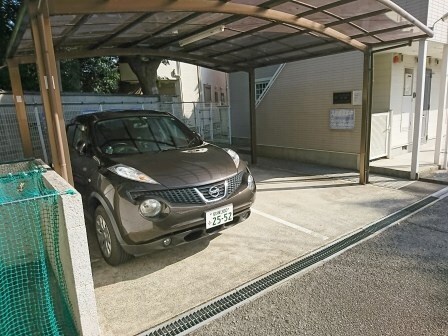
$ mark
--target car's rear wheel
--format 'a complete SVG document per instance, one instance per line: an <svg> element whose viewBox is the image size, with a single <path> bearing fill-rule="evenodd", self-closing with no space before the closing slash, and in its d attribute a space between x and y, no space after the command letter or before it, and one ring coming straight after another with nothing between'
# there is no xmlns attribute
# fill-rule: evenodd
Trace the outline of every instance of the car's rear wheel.
<svg viewBox="0 0 448 336"><path fill-rule="evenodd" d="M115 234L109 217L107 213L101 205L96 208L94 215L95 221L95 230L99 246L104 259L109 265L116 266L125 262L131 258L131 256L123 250L117 239Z"/></svg>

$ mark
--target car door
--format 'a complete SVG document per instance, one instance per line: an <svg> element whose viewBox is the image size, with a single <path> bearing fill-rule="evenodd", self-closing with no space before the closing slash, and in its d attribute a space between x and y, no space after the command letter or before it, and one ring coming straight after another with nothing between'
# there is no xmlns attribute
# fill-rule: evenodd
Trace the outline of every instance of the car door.
<svg viewBox="0 0 448 336"><path fill-rule="evenodd" d="M87 125L80 123L76 123L68 126L67 129L67 133L72 169L75 187L82 196L85 197L89 196L93 189L91 181L98 173L98 161L93 158L92 147L91 133Z"/></svg>

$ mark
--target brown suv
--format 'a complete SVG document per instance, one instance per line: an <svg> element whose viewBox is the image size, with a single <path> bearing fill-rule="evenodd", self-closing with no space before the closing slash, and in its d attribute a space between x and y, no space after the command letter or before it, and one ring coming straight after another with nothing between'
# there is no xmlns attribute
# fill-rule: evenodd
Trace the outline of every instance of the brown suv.
<svg viewBox="0 0 448 336"><path fill-rule="evenodd" d="M85 208L93 215L97 238L104 258L110 265L117 265L127 260L131 255L138 256L155 249L163 249L197 239L220 230L247 218L254 200L256 188L254 180L247 166L233 150L221 148L205 142L194 132L173 116L167 113L152 111L115 111L94 113L76 117L67 127L67 132L75 186L82 196Z"/></svg>

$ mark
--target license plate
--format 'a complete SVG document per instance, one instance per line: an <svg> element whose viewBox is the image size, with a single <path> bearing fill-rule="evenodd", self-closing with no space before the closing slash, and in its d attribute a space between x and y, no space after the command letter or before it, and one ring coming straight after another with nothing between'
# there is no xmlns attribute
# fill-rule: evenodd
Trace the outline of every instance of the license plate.
<svg viewBox="0 0 448 336"><path fill-rule="evenodd" d="M224 224L233 220L233 204L230 204L225 206L206 212L205 211L206 219L206 229L208 229Z"/></svg>

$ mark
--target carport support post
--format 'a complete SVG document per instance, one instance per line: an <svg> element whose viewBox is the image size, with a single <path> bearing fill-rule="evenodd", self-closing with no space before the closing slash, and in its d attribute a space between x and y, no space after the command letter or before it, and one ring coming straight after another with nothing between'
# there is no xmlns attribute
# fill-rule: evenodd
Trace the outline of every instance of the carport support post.
<svg viewBox="0 0 448 336"><path fill-rule="evenodd" d="M33 152L32 145L28 123L25 103L20 75L19 67L16 61L9 59L11 60L7 60L8 67L12 89L14 102L16 110L16 114L19 126L19 130L21 138L22 145L24 157L33 157Z"/></svg>
<svg viewBox="0 0 448 336"><path fill-rule="evenodd" d="M249 98L250 120L250 124L251 146L251 160L252 164L257 164L257 150L256 127L256 113L255 90L255 71L253 68L248 71L249 77Z"/></svg>
<svg viewBox="0 0 448 336"><path fill-rule="evenodd" d="M442 63L441 76L439 101L438 114L437 124L436 141L434 161L435 164L440 164L440 157L442 145L443 129L443 122L446 109L448 84L448 45L445 43L443 50ZM448 140L448 133L447 135L446 135ZM443 161L442 165L445 163Z"/></svg>
<svg viewBox="0 0 448 336"><path fill-rule="evenodd" d="M417 83L416 98L414 120L413 140L412 147L411 172L410 178L414 180L418 179L419 165L419 159L421 138L422 126L422 116L424 99L425 79L425 73L427 53L427 40L419 40L418 68L417 66Z"/></svg>
<svg viewBox="0 0 448 336"><path fill-rule="evenodd" d="M54 141L56 153L51 152L53 158L55 153L58 158L59 167L55 166L55 170L68 182L73 186L73 179L67 142L60 93L60 88L59 84L50 23L48 12L48 4L45 0L40 3L41 7L37 8L35 3L30 3L30 10L32 25L33 37L35 45L37 62L39 73L42 97L47 118L49 117L52 121L52 128L49 127L49 136L52 137L54 131L55 135Z"/></svg>
<svg viewBox="0 0 448 336"><path fill-rule="evenodd" d="M373 57L371 48L370 48L364 52L363 90L362 103L361 138L360 150L359 167L360 174L359 183L363 185L367 184L369 181L369 168L370 146L371 122L371 107L372 85Z"/></svg>

